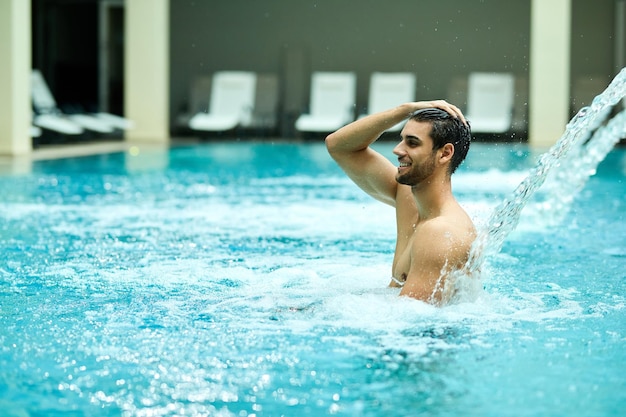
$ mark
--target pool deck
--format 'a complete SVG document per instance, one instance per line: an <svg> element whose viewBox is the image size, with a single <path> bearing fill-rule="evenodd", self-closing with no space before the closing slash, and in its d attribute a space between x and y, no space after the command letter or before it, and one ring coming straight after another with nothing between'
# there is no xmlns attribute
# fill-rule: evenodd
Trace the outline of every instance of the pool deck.
<svg viewBox="0 0 626 417"><path fill-rule="evenodd" d="M152 150L160 150L174 146L179 146L198 142L189 138L181 139L176 138L166 142L105 140L96 142L68 144L48 145L43 145L34 149L30 154L16 156L4 155L0 155L0 174L19 173L29 172L33 162L37 161L79 157L112 153L123 152L133 152L133 149Z"/></svg>
<svg viewBox="0 0 626 417"><path fill-rule="evenodd" d="M206 141L196 137L171 137L167 142L153 141L103 140L78 143L47 144L38 146L29 154L16 156L0 154L0 174L26 172L30 169L32 162L39 161L88 156L121 152L132 152L137 149L146 150L161 150L173 147L198 144ZM291 139L278 137L249 137L244 140L250 142L259 141L269 142L303 141L295 137ZM220 137L215 141L241 141L240 137Z"/></svg>

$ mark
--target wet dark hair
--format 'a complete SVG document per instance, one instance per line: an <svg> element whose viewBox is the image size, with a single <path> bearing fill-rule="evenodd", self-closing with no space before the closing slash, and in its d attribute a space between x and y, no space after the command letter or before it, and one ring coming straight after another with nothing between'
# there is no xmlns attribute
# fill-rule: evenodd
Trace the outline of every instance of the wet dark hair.
<svg viewBox="0 0 626 417"><path fill-rule="evenodd" d="M433 141L433 151L440 149L447 143L451 143L454 147L454 153L452 157L449 169L451 174L455 172L457 168L463 161L468 153L471 141L471 130L468 121L466 125L458 118L443 110L436 108L428 108L415 111L408 119L421 122L430 122L432 126L430 135Z"/></svg>

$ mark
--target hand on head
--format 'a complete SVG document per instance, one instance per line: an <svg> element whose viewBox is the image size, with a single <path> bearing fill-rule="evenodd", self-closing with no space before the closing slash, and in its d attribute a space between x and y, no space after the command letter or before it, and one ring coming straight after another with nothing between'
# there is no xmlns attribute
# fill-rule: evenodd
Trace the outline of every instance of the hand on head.
<svg viewBox="0 0 626 417"><path fill-rule="evenodd" d="M427 108L437 108L445 111L454 117L460 119L463 123L463 124L467 125L467 121L466 121L464 116L460 109L456 105L451 104L444 100L435 100L433 101L423 101L412 103L416 106L415 110L419 110Z"/></svg>

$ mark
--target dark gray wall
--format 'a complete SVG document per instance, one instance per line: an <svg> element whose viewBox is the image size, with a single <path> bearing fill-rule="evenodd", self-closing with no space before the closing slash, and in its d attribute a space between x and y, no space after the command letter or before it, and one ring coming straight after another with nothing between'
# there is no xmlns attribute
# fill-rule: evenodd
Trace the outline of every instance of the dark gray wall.
<svg viewBox="0 0 626 417"><path fill-rule="evenodd" d="M615 17L614 0L573 0L571 44L572 49L571 58L571 67L572 81L579 77L590 75L603 76L607 82L616 74L614 69Z"/></svg>
<svg viewBox="0 0 626 417"><path fill-rule="evenodd" d="M218 70L248 70L277 73L284 78L286 57L291 57L292 71L306 71L323 70L355 70L358 77L358 108L366 105L368 76L372 71L413 71L418 77L417 95L422 99L446 98L449 84L454 77L464 77L471 71L508 71L523 77L528 76L530 32L530 0L225 0L171 0L171 82L172 120L188 100L190 83L194 76L211 73ZM613 0L573 0L572 59L573 77L582 74L604 74L608 80L613 69ZM306 91L301 94L302 107L307 105Z"/></svg>

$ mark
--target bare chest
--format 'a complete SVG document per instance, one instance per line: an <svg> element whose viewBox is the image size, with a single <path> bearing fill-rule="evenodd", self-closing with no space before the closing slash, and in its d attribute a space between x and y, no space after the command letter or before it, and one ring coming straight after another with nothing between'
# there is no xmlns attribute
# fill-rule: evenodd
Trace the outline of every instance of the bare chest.
<svg viewBox="0 0 626 417"><path fill-rule="evenodd" d="M398 280L402 282L406 281L410 267L413 255L411 249L414 240L416 236L415 228L411 227L402 233L400 233L397 240L392 268L392 275Z"/></svg>

